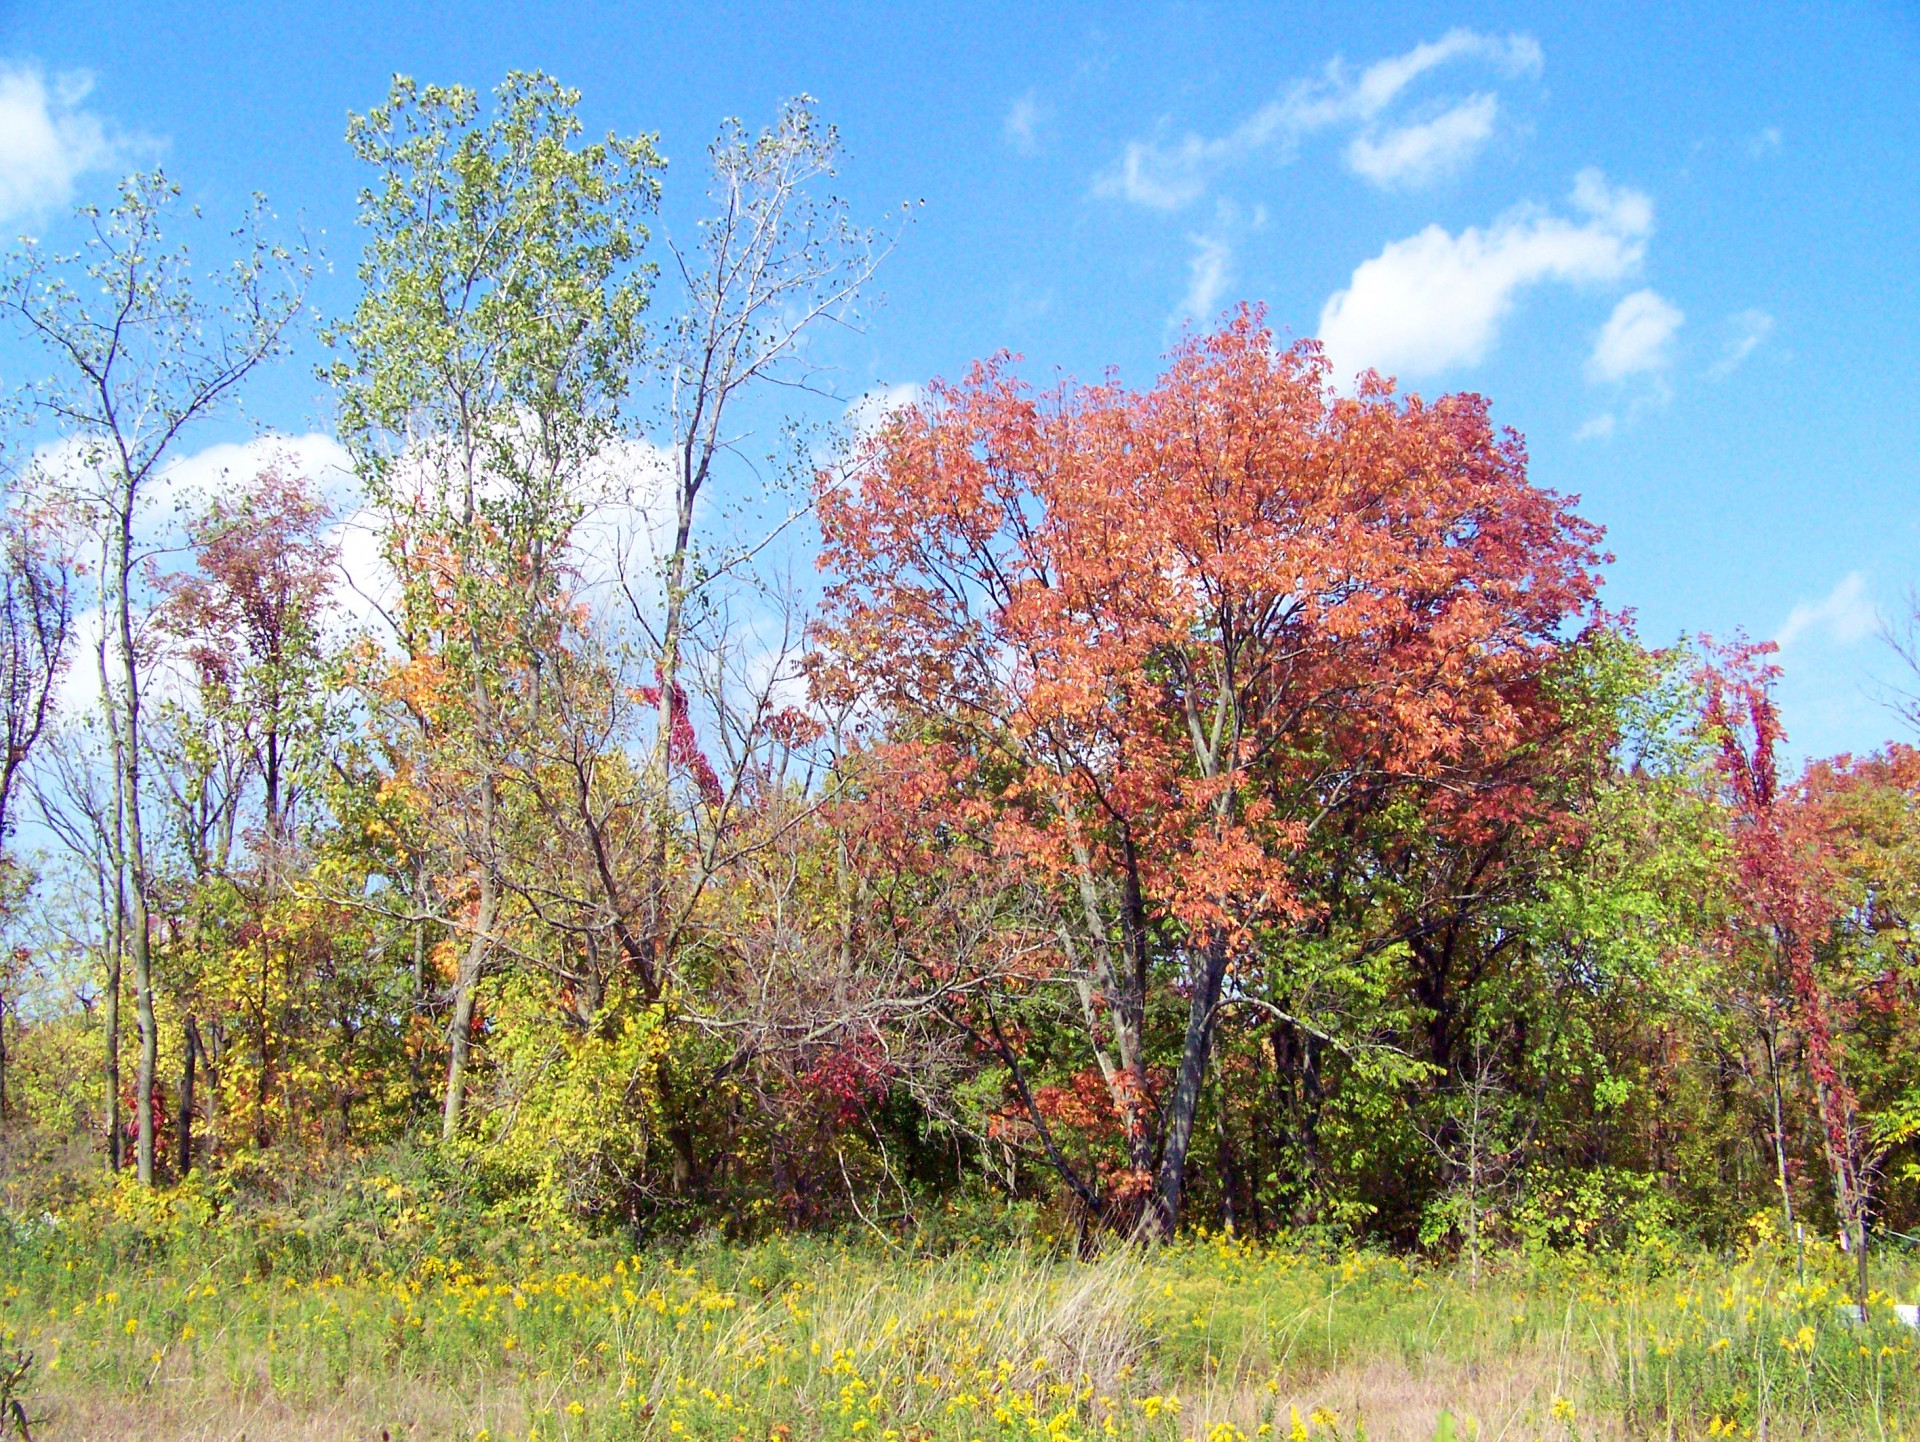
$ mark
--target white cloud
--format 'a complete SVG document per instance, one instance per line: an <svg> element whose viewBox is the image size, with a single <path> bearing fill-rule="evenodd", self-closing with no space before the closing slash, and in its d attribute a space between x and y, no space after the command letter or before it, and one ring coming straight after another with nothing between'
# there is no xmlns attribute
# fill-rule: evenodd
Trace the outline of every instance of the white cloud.
<svg viewBox="0 0 1920 1442"><path fill-rule="evenodd" d="M923 397L923 389L918 383L908 382L877 388L859 397L846 408L845 417L850 422L857 437L864 438L875 435L893 413L917 405Z"/></svg>
<svg viewBox="0 0 1920 1442"><path fill-rule="evenodd" d="M1669 364L1672 339L1685 319L1682 311L1650 288L1633 292L1620 300L1603 326L1587 366L1589 378L1597 381L1616 382L1635 374L1662 370Z"/></svg>
<svg viewBox="0 0 1920 1442"><path fill-rule="evenodd" d="M347 501L353 482L351 460L337 439L325 433L313 432L295 436L271 433L237 443L218 443L179 457L156 476L152 499L156 510L198 512L217 494L244 490L259 473L277 465L312 482L319 493L336 509Z"/></svg>
<svg viewBox="0 0 1920 1442"><path fill-rule="evenodd" d="M1652 228L1652 203L1642 192L1611 186L1596 169L1578 176L1571 201L1583 218L1575 220L1530 206L1514 211L1484 230L1473 226L1455 236L1436 224L1390 245L1355 269L1348 286L1327 299L1318 330L1338 377L1345 380L1367 366L1396 374L1431 374L1452 365L1478 363L1495 343L1501 324L1521 291L1543 282L1598 283L1618 280L1636 271Z"/></svg>
<svg viewBox="0 0 1920 1442"><path fill-rule="evenodd" d="M1493 134L1498 115L1498 100L1493 94L1477 94L1427 121L1356 136L1345 152L1350 169L1381 188L1411 188L1430 184L1460 170Z"/></svg>
<svg viewBox="0 0 1920 1442"><path fill-rule="evenodd" d="M92 88L92 77L84 72L63 72L49 79L37 65L0 62L0 222L35 217L71 203L80 176L118 165L124 157L124 144L110 137L101 118L81 106Z"/></svg>
<svg viewBox="0 0 1920 1442"><path fill-rule="evenodd" d="M343 586L335 593L350 623L370 620L373 611L355 593L363 581L379 585L386 574L375 545L354 535L358 503L347 454L334 437L320 432L291 436L271 432L243 442L220 442L177 457L142 488L143 505L136 522L136 544L165 573L186 565L186 522L203 512L216 495L231 497L249 489L256 477L273 466L308 480L338 517L329 536L340 549ZM67 512L74 525L84 526L85 499L99 493L100 482L87 463L85 442L70 438L37 449L34 459L44 479L81 503ZM95 655L99 637L98 612L89 600L78 618L75 660L63 679L59 702L66 715L78 714L97 706L101 694ZM98 553L81 548L91 561Z"/></svg>
<svg viewBox="0 0 1920 1442"><path fill-rule="evenodd" d="M1195 234L1189 238L1195 250L1189 262L1189 287L1178 308L1178 318L1197 321L1204 325L1210 322L1232 278L1232 246L1223 235Z"/></svg>
<svg viewBox="0 0 1920 1442"><path fill-rule="evenodd" d="M1038 152L1040 128L1046 118L1046 113L1032 90L1013 101L1003 121L1002 131L1004 140L1021 155L1031 156Z"/></svg>
<svg viewBox="0 0 1920 1442"><path fill-rule="evenodd" d="M1722 381L1740 367L1765 341L1774 329L1775 320L1768 312L1749 308L1729 318L1729 325L1732 333L1720 356L1708 370L1709 378Z"/></svg>
<svg viewBox="0 0 1920 1442"><path fill-rule="evenodd" d="M608 444L589 462L578 489L586 507L571 536L575 563L589 591L624 579L642 591L651 587L661 560L671 551L677 524L676 466L672 451L643 437L631 437ZM707 513L709 497L703 495L696 505L696 525Z"/></svg>
<svg viewBox="0 0 1920 1442"><path fill-rule="evenodd" d="M1365 70L1351 89L1352 107L1368 118L1380 112L1421 74L1457 59L1476 59L1510 75L1540 72L1545 58L1537 40L1517 33L1502 37L1481 34L1458 27L1435 42L1427 42L1402 55L1379 61ZM1338 88L1341 63L1336 60L1329 68L1329 83Z"/></svg>
<svg viewBox="0 0 1920 1442"><path fill-rule="evenodd" d="M1768 126L1749 138L1746 144L1747 152L1751 158L1758 159L1779 151L1783 142L1782 132L1778 127Z"/></svg>
<svg viewBox="0 0 1920 1442"><path fill-rule="evenodd" d="M1880 616L1869 596L1864 575L1856 570L1843 578L1827 596L1816 602L1802 602L1794 607L1774 638L1781 650L1786 650L1804 637L1822 633L1835 646L1851 646L1875 634L1880 626Z"/></svg>
<svg viewBox="0 0 1920 1442"><path fill-rule="evenodd" d="M1237 148L1234 137L1210 142L1189 134L1173 149L1165 149L1156 142L1133 141L1127 145L1117 170L1102 178L1095 187L1098 193L1119 195L1134 203L1159 210L1177 210L1199 198L1206 189L1205 172Z"/></svg>
<svg viewBox="0 0 1920 1442"><path fill-rule="evenodd" d="M1617 417L1611 412L1605 412L1592 417L1582 424L1575 434L1575 441L1601 440L1609 439L1614 435L1617 428Z"/></svg>
<svg viewBox="0 0 1920 1442"><path fill-rule="evenodd" d="M1473 60L1511 77L1540 71L1544 59L1538 43L1526 35L1493 36L1458 28L1442 37L1354 72L1342 58L1331 61L1319 77L1299 81L1223 135L1209 138L1190 132L1175 140L1137 140L1127 144L1117 165L1098 181L1095 189L1153 209L1176 210L1202 197L1214 171L1271 150L1282 161L1291 159L1302 139L1331 127L1372 125L1424 74L1454 62ZM1482 120L1489 135L1495 112L1482 103L1493 98L1478 96L1435 120L1374 135L1348 156L1356 171L1379 184L1404 184L1422 166L1459 163L1486 138L1469 134Z"/></svg>

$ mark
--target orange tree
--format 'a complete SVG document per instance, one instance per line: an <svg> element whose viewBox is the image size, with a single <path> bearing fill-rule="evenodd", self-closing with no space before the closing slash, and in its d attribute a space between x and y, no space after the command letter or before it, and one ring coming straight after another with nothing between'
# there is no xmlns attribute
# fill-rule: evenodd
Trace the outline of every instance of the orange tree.
<svg viewBox="0 0 1920 1442"><path fill-rule="evenodd" d="M1241 310L1220 332L1184 343L1152 390L1066 386L1036 397L997 359L896 417L873 442L853 485L822 484L819 511L830 572L820 683L869 698L887 718L888 764L939 773L932 816L947 848L962 842L1013 862L1045 904L1039 926L1054 944L1036 977L1081 983L1083 1035L1123 1143L1102 1178L1067 1177L1090 1213L1163 1233L1177 1222L1198 1104L1223 1001L1244 992L1273 935L1299 926L1312 910L1291 865L1336 818L1386 789L1442 789L1461 765L1524 742L1552 711L1539 680L1595 603L1598 532L1557 495L1530 485L1519 438L1496 432L1478 396L1399 400L1374 376L1354 399L1334 395L1317 346L1277 349L1258 312ZM1036 1130L1046 1130L1010 1035L984 1002L959 1020L1001 1061Z"/></svg>

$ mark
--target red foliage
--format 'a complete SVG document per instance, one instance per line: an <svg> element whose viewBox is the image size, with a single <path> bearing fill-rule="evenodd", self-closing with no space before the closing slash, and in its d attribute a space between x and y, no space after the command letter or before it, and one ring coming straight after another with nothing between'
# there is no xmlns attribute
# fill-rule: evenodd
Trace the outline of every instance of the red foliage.
<svg viewBox="0 0 1920 1442"><path fill-rule="evenodd" d="M816 682L830 696L868 699L896 722L883 749L885 828L920 831L929 861L948 868L969 848L1052 890L1090 957L1109 946L1109 924L1085 921L1086 896L1108 896L1137 959L1094 967L1114 1036L1138 1035L1148 930L1199 955L1250 965L1260 929L1297 922L1307 907L1291 869L1311 833L1360 794L1475 775L1531 742L1554 720L1539 683L1575 628L1595 614L1599 533L1558 496L1528 483L1523 443L1494 429L1480 396L1399 400L1375 377L1356 399L1336 395L1316 344L1277 348L1258 311L1241 309L1220 332L1185 342L1151 391L1065 385L1036 397L999 357L894 416L867 448L855 487L822 480L817 500L830 583ZM1140 1059L1122 1039L1111 1097L1130 1137L1146 1138L1158 1109ZM1449 822L1466 832L1532 809L1525 787L1459 786Z"/></svg>
<svg viewBox="0 0 1920 1442"><path fill-rule="evenodd" d="M669 758L672 764L685 768L691 774L702 797L710 805L718 805L723 798L723 790L717 774L702 749L690 718L686 695L681 683L674 681L672 695L672 730L669 742ZM661 699L661 687L657 684L633 688L634 699L647 706L658 707Z"/></svg>
<svg viewBox="0 0 1920 1442"><path fill-rule="evenodd" d="M1768 644L1729 647L1706 672L1706 722L1719 739L1718 763L1732 803L1737 864L1744 906L1752 924L1771 938L1784 972L1791 1012L1801 1032L1843 1220L1853 1226L1864 1200L1856 1097L1840 1066L1831 1017L1832 1003L1816 969L1816 945L1830 930L1838 913L1829 846L1812 810L1781 790L1776 752L1785 735L1771 691L1780 669L1764 659L1776 648Z"/></svg>
<svg viewBox="0 0 1920 1442"><path fill-rule="evenodd" d="M823 489L820 500L837 676L950 733L989 737L985 759L997 764L998 843L1031 866L1059 872L1071 858L1070 831L1104 852L1125 828L1165 913L1198 930L1289 916L1294 900L1282 862L1316 807L1294 806L1299 790L1348 762L1408 775L1438 771L1473 748L1502 750L1526 730L1533 680L1595 598L1596 533L1561 498L1527 484L1521 442L1494 434L1480 397L1391 403L1381 387L1356 400L1333 397L1315 345L1276 351L1256 312L1242 311L1224 331L1185 344L1157 388L1139 395L1112 384L1033 397L996 360L895 418L873 445L857 491ZM941 771L955 752L921 741L922 765Z"/></svg>
<svg viewBox="0 0 1920 1442"><path fill-rule="evenodd" d="M1039 1109L1051 1125L1070 1127L1090 1137L1119 1138L1121 1130L1121 1122L1105 1077L1098 1069L1089 1068L1076 1073L1065 1086L1044 1085L1034 1088L1034 1098Z"/></svg>
<svg viewBox="0 0 1920 1442"><path fill-rule="evenodd" d="M854 1121L866 1106L885 1097L892 1084L894 1071L892 1062L878 1042L870 1036L847 1041L823 1053L813 1066L796 1078L799 1087L817 1103L830 1109L835 1126Z"/></svg>

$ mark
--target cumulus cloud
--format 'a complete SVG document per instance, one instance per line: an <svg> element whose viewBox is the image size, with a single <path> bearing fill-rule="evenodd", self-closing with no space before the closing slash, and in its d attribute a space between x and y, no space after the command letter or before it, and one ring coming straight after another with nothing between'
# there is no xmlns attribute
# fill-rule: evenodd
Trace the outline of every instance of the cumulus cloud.
<svg viewBox="0 0 1920 1442"><path fill-rule="evenodd" d="M1769 337L1775 325L1774 317L1762 310L1749 308L1729 318L1730 335L1718 359L1709 367L1708 376L1715 380L1724 380L1740 367Z"/></svg>
<svg viewBox="0 0 1920 1442"><path fill-rule="evenodd" d="M1393 374L1427 375L1454 365L1478 363L1496 342L1501 325L1522 291L1545 282L1604 283L1631 275L1641 263L1653 223L1652 202L1642 192L1610 185L1597 169L1580 173L1571 198L1577 219L1533 207L1516 209L1487 228L1470 227L1455 236L1436 224L1390 245L1355 269L1348 286L1327 299L1318 329L1338 376L1348 377L1369 366Z"/></svg>
<svg viewBox="0 0 1920 1442"><path fill-rule="evenodd" d="M71 203L81 176L117 166L124 160L125 144L111 136L102 118L82 106L94 86L91 75L76 70L48 77L37 65L0 62L0 222L34 218Z"/></svg>
<svg viewBox="0 0 1920 1442"><path fill-rule="evenodd" d="M1038 152L1040 128L1047 116L1034 91L1030 90L1012 102L1004 119L1002 129L1003 138L1014 150L1023 155L1032 156Z"/></svg>
<svg viewBox="0 0 1920 1442"><path fill-rule="evenodd" d="M298 435L270 433L241 442L221 442L177 458L157 476L153 497L156 508L180 512L198 512L215 496L245 489L255 477L272 467L308 479L336 512L351 499L353 484L352 462L337 438L319 431Z"/></svg>
<svg viewBox="0 0 1920 1442"><path fill-rule="evenodd" d="M1587 366L1590 379L1615 383L1635 374L1661 371L1669 364L1672 339L1685 319L1682 311L1650 288L1633 292L1620 300L1603 326Z"/></svg>
<svg viewBox="0 0 1920 1442"><path fill-rule="evenodd" d="M1493 134L1498 116L1498 100L1493 94L1477 94L1429 120L1356 136L1345 152L1350 169L1381 188L1411 188L1432 183L1460 170Z"/></svg>
<svg viewBox="0 0 1920 1442"><path fill-rule="evenodd" d="M1331 61L1319 76L1301 80L1221 136L1206 137L1190 132L1174 140L1159 138L1129 142L1118 161L1097 183L1097 190L1153 209L1177 210L1200 198L1217 171L1263 154L1290 161L1303 139L1328 129L1350 127L1362 129L1348 153L1349 164L1366 179L1381 185L1408 185L1435 178L1464 162L1491 135L1498 108L1493 96L1479 95L1419 124L1393 124L1386 113L1420 77L1449 64L1472 61L1512 77L1540 71L1543 58L1538 43L1526 35L1493 36L1461 28L1355 72L1342 58Z"/></svg>
<svg viewBox="0 0 1920 1442"><path fill-rule="evenodd" d="M1795 605L1774 638L1783 652L1808 636L1824 636L1832 645L1850 646L1877 634L1882 619L1868 594L1866 580L1862 573L1855 571L1843 578L1828 595L1816 601Z"/></svg>

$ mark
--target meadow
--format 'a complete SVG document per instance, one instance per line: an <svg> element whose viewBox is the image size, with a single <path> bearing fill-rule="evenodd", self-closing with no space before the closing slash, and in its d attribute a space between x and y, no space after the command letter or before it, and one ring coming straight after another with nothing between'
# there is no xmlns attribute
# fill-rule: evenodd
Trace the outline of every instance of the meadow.
<svg viewBox="0 0 1920 1442"><path fill-rule="evenodd" d="M190 1185L166 1196L106 1185L55 1210L12 1209L0 1242L0 1333L37 1439L444 1438L556 1442L628 1437L925 1442L1097 1439L1321 1442L1735 1437L1906 1438L1920 1409L1915 1334L1896 1320L1890 1299L1916 1296L1920 1270L1895 1253L1883 1258L1864 1327L1845 1312L1848 1259L1829 1246L1793 1247L1760 1217L1738 1251L1712 1256L1651 1236L1626 1249L1495 1254L1472 1266L1296 1240L1280 1244L1198 1232L1153 1250L1118 1246L1083 1262L1036 1225L1015 1243L956 1214L918 1238L867 1233L743 1243L708 1237L652 1243L537 1227L446 1205L431 1180L363 1167L297 1197L236 1199Z"/></svg>

